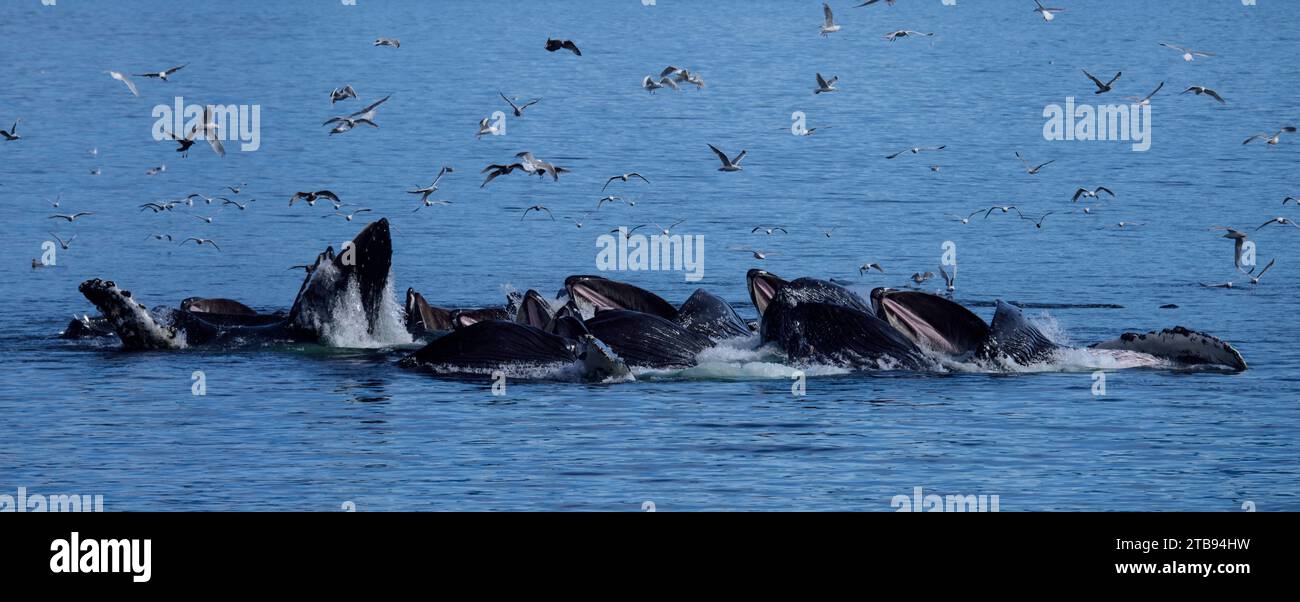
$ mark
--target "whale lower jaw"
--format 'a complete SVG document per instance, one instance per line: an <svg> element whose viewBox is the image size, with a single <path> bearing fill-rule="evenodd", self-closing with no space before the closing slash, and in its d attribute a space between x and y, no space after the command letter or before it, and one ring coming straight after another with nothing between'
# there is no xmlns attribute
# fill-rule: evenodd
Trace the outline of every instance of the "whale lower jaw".
<svg viewBox="0 0 1300 602"><path fill-rule="evenodd" d="M78 289L103 315L121 340L125 349L144 350L182 349L186 346L185 334L170 326L164 326L158 322L148 309L134 300L129 292L120 290L113 281L94 279L83 282Z"/></svg>

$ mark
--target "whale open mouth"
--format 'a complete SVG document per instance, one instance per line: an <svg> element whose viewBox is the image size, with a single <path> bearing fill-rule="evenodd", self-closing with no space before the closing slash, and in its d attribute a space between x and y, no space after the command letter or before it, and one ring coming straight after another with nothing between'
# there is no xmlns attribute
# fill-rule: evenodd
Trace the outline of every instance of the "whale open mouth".
<svg viewBox="0 0 1300 602"><path fill-rule="evenodd" d="M171 327L161 325L143 305L134 300L130 292L119 289L113 281L94 279L83 282L78 289L104 316L122 341L124 348L133 350L178 349L185 347L185 338Z"/></svg>
<svg viewBox="0 0 1300 602"><path fill-rule="evenodd" d="M870 297L875 313L918 345L952 356L960 356L977 351L982 343L988 338L988 326L977 316L962 306L946 298L923 292L894 290L886 288L877 288L872 291Z"/></svg>
<svg viewBox="0 0 1300 602"><path fill-rule="evenodd" d="M676 320L678 313L677 308L654 293L626 283L611 280L598 276L571 276L565 280L565 287L570 297L581 304L591 305L595 312L618 310L631 310L653 315L670 320Z"/></svg>
<svg viewBox="0 0 1300 602"><path fill-rule="evenodd" d="M355 294L359 301L359 308L364 315L365 331L370 335L375 335L386 328L386 303L389 299L389 279L391 271L392 245L389 224L385 218L368 225L336 254L332 246L320 254L305 279L289 315L289 324L310 337L323 338L323 334L330 329L340 305L351 305L350 295Z"/></svg>
<svg viewBox="0 0 1300 602"><path fill-rule="evenodd" d="M752 303L757 310L760 317L764 314L768 306L779 290L788 284L787 281L765 271L756 269L750 269L747 274L747 284Z"/></svg>

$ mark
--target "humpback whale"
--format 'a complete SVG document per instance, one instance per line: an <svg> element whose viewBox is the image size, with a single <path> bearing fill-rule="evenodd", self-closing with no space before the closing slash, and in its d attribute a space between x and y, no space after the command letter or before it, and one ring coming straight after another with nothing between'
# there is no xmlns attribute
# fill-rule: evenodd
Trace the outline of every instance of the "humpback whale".
<svg viewBox="0 0 1300 602"><path fill-rule="evenodd" d="M399 362L402 367L423 370L438 374L474 374L508 370L516 376L528 376L533 372L547 372L554 369L575 370L585 380L601 381L627 377L630 373L626 364L604 344L589 333L583 325L575 320L562 327L569 336L560 336L529 325L503 320L485 320L468 325L437 339Z"/></svg>
<svg viewBox="0 0 1300 602"><path fill-rule="evenodd" d="M856 294L836 284L812 278L799 278L780 287L769 298L766 291L759 291L756 295L766 299L760 330L762 342L775 344L792 362L842 364L859 368L920 370L929 364L920 348L887 322L876 316ZM761 280L751 277L751 283Z"/></svg>

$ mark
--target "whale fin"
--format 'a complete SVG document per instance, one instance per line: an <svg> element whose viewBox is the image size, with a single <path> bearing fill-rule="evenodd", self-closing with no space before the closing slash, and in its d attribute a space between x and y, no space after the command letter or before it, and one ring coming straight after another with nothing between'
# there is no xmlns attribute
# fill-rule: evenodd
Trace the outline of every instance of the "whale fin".
<svg viewBox="0 0 1300 602"><path fill-rule="evenodd" d="M1090 346L1099 349L1113 349L1133 351L1142 353L1188 365L1220 365L1243 371L1247 369L1247 364L1239 352L1229 344L1214 336L1178 326L1174 328L1144 333L1125 333L1115 340L1098 343Z"/></svg>

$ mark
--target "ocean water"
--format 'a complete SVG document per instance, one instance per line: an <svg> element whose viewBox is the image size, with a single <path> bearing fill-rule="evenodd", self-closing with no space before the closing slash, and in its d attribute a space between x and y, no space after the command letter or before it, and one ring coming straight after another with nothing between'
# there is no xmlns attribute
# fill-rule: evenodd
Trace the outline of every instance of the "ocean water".
<svg viewBox="0 0 1300 602"><path fill-rule="evenodd" d="M0 332L0 492L103 494L107 510L642 510L845 510L890 511L892 497L915 492L999 496L1001 510L1241 510L1300 510L1300 354L1296 339L1300 233L1288 226L1255 227L1277 215L1300 218L1300 207L1279 202L1300 193L1298 135L1273 146L1240 144L1250 134L1300 121L1300 65L1294 60L1300 8L1295 2L1073 0L1048 24L1025 2L906 0L892 7L833 2L842 31L820 38L818 1L602 2L222 1L9 0L0 4L1 128L20 118L18 142L0 142L0 197L6 210ZM76 286L88 278L113 279L150 307L194 296L230 297L262 309L287 308L301 283L300 265L382 215L393 222L395 290L414 287L437 305L498 305L508 290L556 291L567 275L596 272L597 236L619 226L685 221L672 231L705 238L703 280L689 283L681 271L606 272L680 303L698 286L724 296L752 318L744 277L748 268L849 281L862 293L937 268L945 241L957 245L957 298L988 320L995 298L1047 306L1026 310L1055 337L1078 345L1180 324L1230 340L1251 366L1243 373L1141 369L1107 372L1105 396L1093 395L1093 366L1014 374L855 373L823 366L808 372L806 396L792 396L792 369L742 344L708 352L700 367L611 385L512 379L499 397L486 378L437 379L394 366L408 348L359 339L343 348L296 345L128 354L109 341L64 341L56 337L73 314L94 313ZM158 106L171 106L180 102L258 107L258 148L218 157L200 141L184 159L152 135ZM1144 95L1164 80L1152 104L1150 150L1136 153L1126 141L1045 140L1044 107L1067 102L1102 104ZM1256 288L1206 289L1198 282L1247 284L1216 224L1250 230L1261 263L1278 260ZM526 150L571 170L556 182L512 174L480 189L478 169ZM475 137L478 120L506 107L497 93L539 101L500 136ZM707 87L646 94L640 79L671 64L699 72ZM192 193L256 200L245 210L201 204L155 215L138 206ZM320 122L391 94L371 127L332 136ZM287 205L294 191L324 188L362 212L349 224L326 206ZM456 167L433 197L453 204L423 208L403 190L427 185L441 164ZM104 72L158 70L182 64L169 84L134 76L140 98ZM1048 217L1041 228L1010 215L951 220L997 204ZM30 268L51 235L76 238L52 267ZM748 153L740 173L722 173L705 143ZM1098 96L1080 68L1104 78L1122 70L1114 92ZM543 51L547 36L573 38L584 55ZM1114 189L1117 198L1070 202L1076 187ZM839 76L836 93L813 95L816 72ZM1187 63L1160 41L1215 53ZM1228 104L1179 92L1192 84L1216 88ZM330 106L329 91L347 83L362 97ZM796 111L819 131L807 138L790 134ZM882 35L900 28L936 33L887 43ZM943 151L883 159L904 147L939 145ZM604 179L632 170L651 181L610 184ZM190 236L216 239L222 250L176 243ZM535 203L550 207L557 220L521 213ZM595 207L604 194L621 194L636 202ZM1050 166L1029 176L1016 153ZM864 262L880 262L888 273L858 276ZM751 234L759 224L784 226L789 234ZM205 374L206 396L191 394L195 371ZM93 211L71 225L46 216ZM373 47L376 37L399 38L402 48Z"/></svg>

